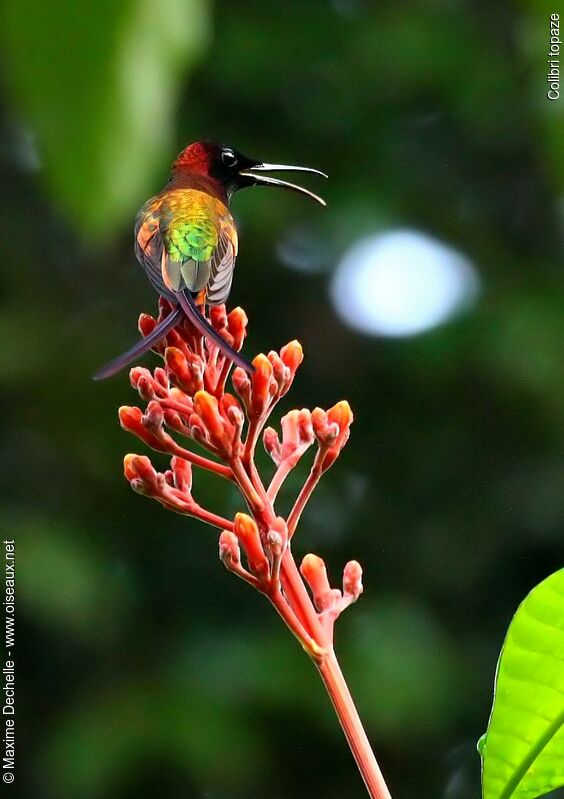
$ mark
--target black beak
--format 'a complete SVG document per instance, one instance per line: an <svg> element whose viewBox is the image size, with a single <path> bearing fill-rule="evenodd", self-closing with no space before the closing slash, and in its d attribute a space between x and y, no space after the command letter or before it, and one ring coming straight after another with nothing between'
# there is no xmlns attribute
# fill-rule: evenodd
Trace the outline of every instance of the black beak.
<svg viewBox="0 0 564 799"><path fill-rule="evenodd" d="M260 163L240 171L240 175L247 177L252 178L257 185L263 185L276 186L300 193L305 195L324 206L327 204L322 198L305 188L293 183L273 177L268 177L262 174L263 172L284 171L305 172L319 175L325 178L329 177L324 172L308 167L287 165Z"/></svg>

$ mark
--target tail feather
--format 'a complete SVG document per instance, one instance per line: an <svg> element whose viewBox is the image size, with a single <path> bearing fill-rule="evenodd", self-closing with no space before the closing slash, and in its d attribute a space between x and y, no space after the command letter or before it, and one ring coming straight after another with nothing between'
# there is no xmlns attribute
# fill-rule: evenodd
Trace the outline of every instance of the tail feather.
<svg viewBox="0 0 564 799"><path fill-rule="evenodd" d="M176 292L176 297L182 310L190 320L203 335L213 341L226 358L230 360L250 374L254 372L255 368L237 352L231 347L227 343L200 312L197 307L192 296L189 291Z"/></svg>
<svg viewBox="0 0 564 799"><path fill-rule="evenodd" d="M180 322L184 315L183 309L177 306L166 318L159 323L149 335L140 340L124 353L105 365L93 375L93 379L98 381L111 377L120 371L138 357L150 349L174 327Z"/></svg>

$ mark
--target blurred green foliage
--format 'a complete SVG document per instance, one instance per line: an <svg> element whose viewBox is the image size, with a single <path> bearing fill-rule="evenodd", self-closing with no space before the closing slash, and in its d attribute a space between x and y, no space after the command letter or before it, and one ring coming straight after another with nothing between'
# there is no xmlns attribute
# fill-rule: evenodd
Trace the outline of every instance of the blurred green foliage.
<svg viewBox="0 0 564 799"><path fill-rule="evenodd" d="M75 220L91 233L106 238L122 224L139 197L149 192L165 153L173 146L173 122L180 82L201 55L209 40L208 0L159 0L158 9L148 0L81 0L77 2L33 3L7 2L4 9L5 21L4 49L9 87L13 101L33 127L43 158L48 188Z"/></svg>
<svg viewBox="0 0 564 799"><path fill-rule="evenodd" d="M215 532L134 496L121 477L121 456L137 446L117 426L116 407L134 401L125 375L95 386L90 374L135 339L137 313L155 308L155 297L133 258L131 228L136 209L166 178L170 161L185 144L199 138L220 139L264 160L310 164L329 172L326 213L292 195L261 190L240 193L233 203L242 241L232 296L250 315L249 354L298 337L307 357L283 409L350 400L356 416L349 445L314 497L295 542L298 556L312 549L326 559L333 580L352 556L365 567L365 596L340 622L336 644L395 799L478 799L480 775L475 743L488 717L496 659L512 612L528 590L563 563L564 490L562 129L564 104L546 101L545 56L550 8L545 3L335 0L217 3L182 0L28 4L7 0L3 7L3 95L0 120L1 229L4 248L0 321L3 423L0 463L5 536L17 541L18 786L22 795L47 799L125 799L153 795L213 799L364 796L364 790L313 668L264 602L219 567ZM374 339L348 331L336 317L326 288L343 252L363 236L398 226L416 228L456 247L474 262L484 288L476 308L459 319L413 339ZM198 474L196 497L228 516L240 508L229 487ZM285 488L281 511L300 488L296 477Z"/></svg>

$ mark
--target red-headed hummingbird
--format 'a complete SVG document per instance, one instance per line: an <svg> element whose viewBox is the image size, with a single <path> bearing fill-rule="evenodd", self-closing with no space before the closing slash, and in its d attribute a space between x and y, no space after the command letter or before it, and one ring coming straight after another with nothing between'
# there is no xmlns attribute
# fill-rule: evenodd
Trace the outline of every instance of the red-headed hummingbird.
<svg viewBox="0 0 564 799"><path fill-rule="evenodd" d="M198 294L204 306L223 304L229 295L238 248L237 230L228 206L232 196L240 188L263 185L281 187L304 194L325 206L322 199L303 187L265 174L265 172L298 171L327 176L318 170L306 167L264 163L247 157L230 147L208 142L195 142L185 148L173 163L170 180L163 190L149 200L138 212L135 222L135 253L153 287L173 304L174 310L147 336L95 374L95 379L104 379L116 373L151 347L187 316L202 334L215 342L226 357L250 373L255 369L225 342L198 309L195 299Z"/></svg>

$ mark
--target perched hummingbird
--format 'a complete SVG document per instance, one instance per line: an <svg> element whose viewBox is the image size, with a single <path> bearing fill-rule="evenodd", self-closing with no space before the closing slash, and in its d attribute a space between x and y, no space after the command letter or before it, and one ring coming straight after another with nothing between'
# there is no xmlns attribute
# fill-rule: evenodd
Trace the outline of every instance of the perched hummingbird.
<svg viewBox="0 0 564 799"><path fill-rule="evenodd" d="M113 375L151 347L187 316L203 335L213 340L226 357L249 372L255 371L253 367L227 344L201 313L195 301L197 294L205 306L223 304L229 295L238 248L237 230L228 206L234 192L242 188L260 185L277 186L304 194L323 205L322 199L301 186L264 174L273 171L302 171L328 177L318 170L306 167L263 163L245 156L233 148L209 142L195 142L185 148L173 163L170 180L163 190L149 200L138 212L135 222L135 254L156 291L172 303L175 309L147 336L95 374L94 379L103 379Z"/></svg>

